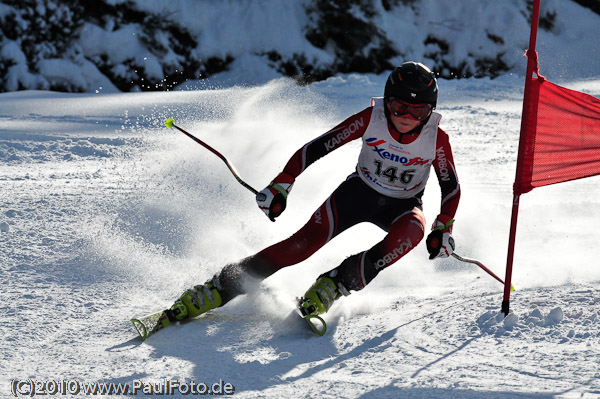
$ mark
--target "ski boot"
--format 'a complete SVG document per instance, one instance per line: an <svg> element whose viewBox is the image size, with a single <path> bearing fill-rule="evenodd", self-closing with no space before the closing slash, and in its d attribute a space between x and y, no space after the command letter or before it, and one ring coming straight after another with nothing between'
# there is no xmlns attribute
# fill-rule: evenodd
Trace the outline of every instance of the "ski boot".
<svg viewBox="0 0 600 399"><path fill-rule="evenodd" d="M181 321L190 318L196 317L222 305L222 300L221 295L212 282L209 281L203 285L198 285L191 289L186 290L170 309L166 310L166 314L171 322Z"/></svg>
<svg viewBox="0 0 600 399"><path fill-rule="evenodd" d="M320 276L317 280L307 291L302 298L299 299L298 309L301 315L312 329L318 335L324 335L326 331L326 323L319 315L326 313L335 301L342 295L346 296L350 294L341 283L336 284L331 278L324 276ZM323 327L319 328L315 323L317 319Z"/></svg>
<svg viewBox="0 0 600 399"><path fill-rule="evenodd" d="M171 308L139 318L130 319L143 341L149 336L162 329L172 324L189 318L198 316L210 310L222 305L222 298L220 293L214 286L212 282L208 282L204 285L200 285L186 291L174 304Z"/></svg>

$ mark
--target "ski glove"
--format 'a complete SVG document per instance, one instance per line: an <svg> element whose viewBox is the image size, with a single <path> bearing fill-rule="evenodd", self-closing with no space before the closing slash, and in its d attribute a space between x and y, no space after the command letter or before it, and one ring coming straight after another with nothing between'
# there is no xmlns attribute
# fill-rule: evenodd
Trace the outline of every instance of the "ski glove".
<svg viewBox="0 0 600 399"><path fill-rule="evenodd" d="M436 219L432 227L432 231L428 236L426 240L427 249L430 255L429 259L449 257L453 252L455 248L455 243L451 233L454 220L440 214ZM450 219L445 223L441 221L447 219Z"/></svg>
<svg viewBox="0 0 600 399"><path fill-rule="evenodd" d="M280 216L283 211L286 209L287 197L294 183L294 178L290 175L284 172L282 172L264 189L256 195L256 200L259 207L269 218L270 220L274 222L276 217Z"/></svg>

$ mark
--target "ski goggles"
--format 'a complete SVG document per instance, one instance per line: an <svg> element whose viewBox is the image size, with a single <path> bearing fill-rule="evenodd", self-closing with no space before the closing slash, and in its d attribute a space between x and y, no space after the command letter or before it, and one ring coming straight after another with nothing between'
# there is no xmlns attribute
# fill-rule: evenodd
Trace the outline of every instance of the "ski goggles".
<svg viewBox="0 0 600 399"><path fill-rule="evenodd" d="M390 98L388 102L388 106L389 110L394 116L398 117L407 115L411 117L416 120L420 121L426 118L431 114L432 110L431 104L413 104L394 98Z"/></svg>

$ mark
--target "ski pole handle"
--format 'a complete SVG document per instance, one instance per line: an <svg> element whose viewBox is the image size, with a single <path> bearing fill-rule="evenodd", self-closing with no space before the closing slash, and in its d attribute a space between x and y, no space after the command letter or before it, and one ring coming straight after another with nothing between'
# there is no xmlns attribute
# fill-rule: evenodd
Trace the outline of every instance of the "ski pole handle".
<svg viewBox="0 0 600 399"><path fill-rule="evenodd" d="M258 191L243 181L234 167L227 159L227 158L206 143L196 137L175 124L173 118L166 119L165 125L169 128L174 128L178 130L190 138L210 151L221 159L226 165L230 171L239 183L254 194L258 194Z"/></svg>
<svg viewBox="0 0 600 399"><path fill-rule="evenodd" d="M458 260L466 263L470 263L474 264L478 266L485 271L491 276L500 282L505 286L505 282L485 266L480 262L476 260L466 258L462 257L455 253L451 253L453 257ZM510 291L514 291L515 290L513 286L511 284Z"/></svg>

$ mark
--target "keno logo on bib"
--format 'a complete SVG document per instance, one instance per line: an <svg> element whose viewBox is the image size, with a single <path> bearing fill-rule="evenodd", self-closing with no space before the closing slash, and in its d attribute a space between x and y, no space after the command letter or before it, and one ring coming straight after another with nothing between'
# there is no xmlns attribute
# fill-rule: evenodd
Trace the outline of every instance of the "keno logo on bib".
<svg viewBox="0 0 600 399"><path fill-rule="evenodd" d="M405 156L403 156L389 152L385 147L381 148L379 147L386 143L386 141L375 137L372 137L365 140L366 144L374 151L383 159L388 160L399 163L405 166L420 165L426 165L431 163L432 159L424 159L420 157L415 157L410 159Z"/></svg>

